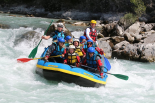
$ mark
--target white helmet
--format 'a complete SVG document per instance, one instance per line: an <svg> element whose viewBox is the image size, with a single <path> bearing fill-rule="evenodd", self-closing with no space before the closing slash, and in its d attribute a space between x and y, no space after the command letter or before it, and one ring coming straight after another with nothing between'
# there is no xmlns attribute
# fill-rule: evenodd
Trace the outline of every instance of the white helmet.
<svg viewBox="0 0 155 103"><path fill-rule="evenodd" d="M63 28L63 24L62 23L58 23L57 27L59 27Z"/></svg>
<svg viewBox="0 0 155 103"><path fill-rule="evenodd" d="M75 49L75 46L74 45L70 45L69 48L70 49Z"/></svg>
<svg viewBox="0 0 155 103"><path fill-rule="evenodd" d="M79 39L75 39L73 40L79 42Z"/></svg>

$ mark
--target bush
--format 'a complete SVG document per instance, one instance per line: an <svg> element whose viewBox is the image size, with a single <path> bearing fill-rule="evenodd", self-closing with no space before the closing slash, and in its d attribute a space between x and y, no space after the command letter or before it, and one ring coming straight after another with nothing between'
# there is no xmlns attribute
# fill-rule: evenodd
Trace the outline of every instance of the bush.
<svg viewBox="0 0 155 103"><path fill-rule="evenodd" d="M141 0L131 0L129 1L135 5L133 8L134 11L139 18L142 14L144 14L146 10L146 8L143 1Z"/></svg>

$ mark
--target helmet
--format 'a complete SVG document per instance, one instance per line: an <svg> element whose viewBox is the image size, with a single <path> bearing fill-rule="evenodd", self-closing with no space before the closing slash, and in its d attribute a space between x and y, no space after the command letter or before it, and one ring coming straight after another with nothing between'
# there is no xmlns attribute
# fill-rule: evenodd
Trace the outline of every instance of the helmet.
<svg viewBox="0 0 155 103"><path fill-rule="evenodd" d="M71 39L71 36L66 36L65 40L69 41L67 40Z"/></svg>
<svg viewBox="0 0 155 103"><path fill-rule="evenodd" d="M75 46L74 45L70 45L69 48L70 49L75 49Z"/></svg>
<svg viewBox="0 0 155 103"><path fill-rule="evenodd" d="M58 42L63 42L64 44L65 40L64 39L60 37L59 39L58 37Z"/></svg>
<svg viewBox="0 0 155 103"><path fill-rule="evenodd" d="M79 42L79 39L74 39L74 43L75 41Z"/></svg>
<svg viewBox="0 0 155 103"><path fill-rule="evenodd" d="M90 24L91 23L97 24L96 23L96 21L95 20L91 20Z"/></svg>
<svg viewBox="0 0 155 103"><path fill-rule="evenodd" d="M89 42L93 43L93 41L89 39L88 41L87 39L87 44Z"/></svg>
<svg viewBox="0 0 155 103"><path fill-rule="evenodd" d="M85 36L80 36L80 39L79 39L81 43L83 39L87 39L86 38Z"/></svg>
<svg viewBox="0 0 155 103"><path fill-rule="evenodd" d="M58 23L57 27L59 27L63 28L63 24L62 23Z"/></svg>
<svg viewBox="0 0 155 103"><path fill-rule="evenodd" d="M96 50L92 47L89 47L88 49L88 53L94 53L95 51Z"/></svg>

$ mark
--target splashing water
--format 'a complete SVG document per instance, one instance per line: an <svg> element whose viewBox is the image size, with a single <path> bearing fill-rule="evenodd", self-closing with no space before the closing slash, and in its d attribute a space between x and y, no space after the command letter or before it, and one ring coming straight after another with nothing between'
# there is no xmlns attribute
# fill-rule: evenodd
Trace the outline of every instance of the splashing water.
<svg viewBox="0 0 155 103"><path fill-rule="evenodd" d="M154 83L155 75L155 63L144 63L113 59L109 60L111 64L112 68L110 72L115 74L119 74L128 75L130 80L124 81L113 76L109 75L106 87L95 88L83 87L73 84L69 84L64 82L60 82L50 81L46 80L35 73L35 68L37 61L33 60L26 63L17 63L16 59L25 57L27 58L29 54L34 47L34 42L33 38L31 41L24 40L16 45L15 44L17 38L21 35L28 31L34 30L40 34L37 35L41 36L44 34L44 30L40 28L49 25L49 19L35 18L21 18L18 22L19 26L12 29L0 29L0 73L1 71L0 79L0 103L80 103L138 103L154 103L155 101L154 96L155 98L155 81ZM41 44L38 49L38 53L37 53L36 57L40 57L40 56L44 50L44 48L51 44L51 40L43 40ZM9 19L16 21L20 18L2 16L0 18L6 21ZM30 19L33 26L27 28L21 27L22 23L26 25ZM82 32L71 32L74 36L78 37L84 33ZM12 25L15 24L12 20ZM8 22L3 22L6 23Z"/></svg>

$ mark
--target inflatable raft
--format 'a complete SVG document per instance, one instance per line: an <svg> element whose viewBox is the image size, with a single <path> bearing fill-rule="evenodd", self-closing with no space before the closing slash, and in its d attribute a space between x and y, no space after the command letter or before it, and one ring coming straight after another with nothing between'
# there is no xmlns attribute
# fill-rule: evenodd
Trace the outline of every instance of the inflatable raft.
<svg viewBox="0 0 155 103"><path fill-rule="evenodd" d="M36 66L36 73L45 78L45 79L57 81L63 81L69 83L74 83L81 86L88 87L96 87L105 86L106 84L107 79L108 75L105 73L103 74L104 78L102 79L99 74L95 73L91 72L93 71L88 70L85 68L83 68L73 67L66 64L61 63L49 62L48 62L43 61L45 60L39 59ZM44 57L48 48L45 48L45 50L41 56L42 57ZM107 69L104 69L104 72L107 72ZM104 66L106 67L106 62Z"/></svg>

